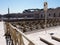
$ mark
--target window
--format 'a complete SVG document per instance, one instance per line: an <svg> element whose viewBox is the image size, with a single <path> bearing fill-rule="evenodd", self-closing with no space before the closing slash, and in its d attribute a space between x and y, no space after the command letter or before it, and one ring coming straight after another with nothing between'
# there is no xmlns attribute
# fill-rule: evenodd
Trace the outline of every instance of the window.
<svg viewBox="0 0 60 45"><path fill-rule="evenodd" d="M41 13L41 18L43 18L43 15Z"/></svg>
<svg viewBox="0 0 60 45"><path fill-rule="evenodd" d="M49 17L51 15L49 12Z"/></svg>
<svg viewBox="0 0 60 45"><path fill-rule="evenodd" d="M55 13L54 12L54 17L56 17Z"/></svg>
<svg viewBox="0 0 60 45"><path fill-rule="evenodd" d="M59 12L59 16L60 18L60 14Z"/></svg>

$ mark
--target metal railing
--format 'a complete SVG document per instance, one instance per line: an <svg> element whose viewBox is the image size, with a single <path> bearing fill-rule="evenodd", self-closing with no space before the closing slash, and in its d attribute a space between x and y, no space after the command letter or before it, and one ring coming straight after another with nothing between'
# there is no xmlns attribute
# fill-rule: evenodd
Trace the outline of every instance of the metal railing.
<svg viewBox="0 0 60 45"><path fill-rule="evenodd" d="M8 22L5 23L5 35L7 37L9 36L10 37L10 43L9 42L6 42L9 43L9 44L6 45L27 45L24 42L23 38L29 42L28 45L35 45L34 42L32 41L25 34L15 27ZM11 40L12 40L12 43L11 43ZM9 38L8 38L9 39ZM10 43L11 43L11 44Z"/></svg>

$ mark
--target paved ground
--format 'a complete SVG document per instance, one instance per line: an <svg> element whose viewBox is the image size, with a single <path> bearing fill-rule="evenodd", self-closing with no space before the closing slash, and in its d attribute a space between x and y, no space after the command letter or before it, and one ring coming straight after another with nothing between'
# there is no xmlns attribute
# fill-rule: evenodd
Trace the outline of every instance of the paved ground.
<svg viewBox="0 0 60 45"><path fill-rule="evenodd" d="M47 45L47 44L41 41L40 38L42 38L50 42L53 42L54 45L60 45L60 42L59 42L55 40L51 39L51 37L50 33L54 33L54 37L55 36L59 38L60 38L60 26L55 26L57 27L52 27L44 29L41 29L39 30L26 33L27 37L37 45ZM6 45L6 43L4 35L4 23L2 22L0 22L0 45ZM25 40L26 45L27 45L28 42ZM42 31L42 30L46 30L47 31Z"/></svg>
<svg viewBox="0 0 60 45"><path fill-rule="evenodd" d="M6 45L6 43L4 35L4 26L3 22L0 22L0 45Z"/></svg>
<svg viewBox="0 0 60 45"><path fill-rule="evenodd" d="M52 39L50 33L54 33L55 36L59 38L60 38L60 26L55 26L57 27L52 27L44 29L39 30L26 33L27 37L31 40L37 45L48 45L46 44L39 39L42 38L48 41L53 43L55 45L60 45L60 42L57 41ZM47 31L42 31L42 30L46 30Z"/></svg>

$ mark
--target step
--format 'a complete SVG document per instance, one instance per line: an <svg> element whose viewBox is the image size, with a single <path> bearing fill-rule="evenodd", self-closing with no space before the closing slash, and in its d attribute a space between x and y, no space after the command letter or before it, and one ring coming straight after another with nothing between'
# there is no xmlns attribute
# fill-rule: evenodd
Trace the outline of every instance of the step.
<svg viewBox="0 0 60 45"><path fill-rule="evenodd" d="M49 45L56 45L60 44L60 42L57 41L52 39L50 35L42 35L44 36L40 36L40 40L45 43Z"/></svg>
<svg viewBox="0 0 60 45"><path fill-rule="evenodd" d="M53 39L60 42L60 35L59 34L50 35L52 36L52 40Z"/></svg>
<svg viewBox="0 0 60 45"><path fill-rule="evenodd" d="M37 36L35 35L36 36L29 35L31 36L26 36L33 42L34 42L35 45L47 45L47 44L41 41L38 35ZM27 40L23 41L26 42L26 41Z"/></svg>
<svg viewBox="0 0 60 45"><path fill-rule="evenodd" d="M49 45L53 45L54 44L42 38L40 38L41 41Z"/></svg>

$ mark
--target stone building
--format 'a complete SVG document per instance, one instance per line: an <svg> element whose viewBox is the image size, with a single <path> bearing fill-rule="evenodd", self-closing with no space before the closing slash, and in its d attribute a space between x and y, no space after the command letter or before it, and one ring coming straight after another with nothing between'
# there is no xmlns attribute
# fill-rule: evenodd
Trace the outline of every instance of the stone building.
<svg viewBox="0 0 60 45"><path fill-rule="evenodd" d="M44 10L42 9L28 9L26 10L25 10L21 13L11 13L2 15L2 17L0 14L0 18L3 17L4 19L4 20L9 18L10 19L14 19L12 20L16 19L20 20L21 19L45 19ZM58 8L49 8L47 11L47 19L59 19L60 17L60 7L56 7Z"/></svg>

